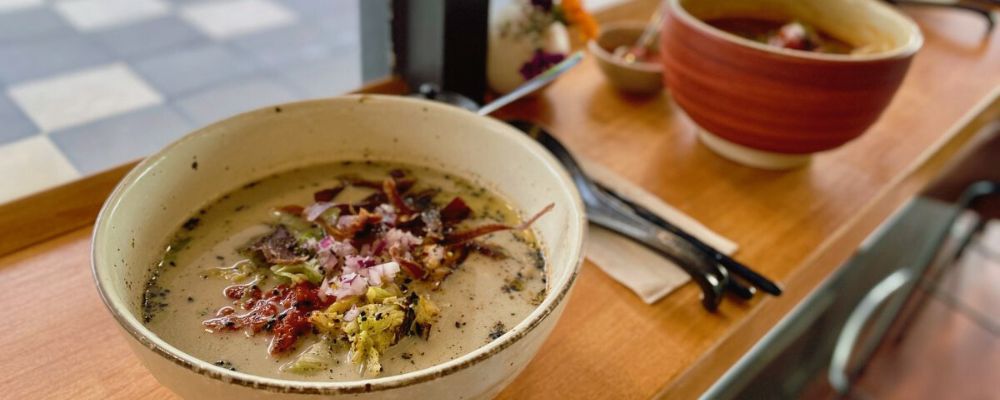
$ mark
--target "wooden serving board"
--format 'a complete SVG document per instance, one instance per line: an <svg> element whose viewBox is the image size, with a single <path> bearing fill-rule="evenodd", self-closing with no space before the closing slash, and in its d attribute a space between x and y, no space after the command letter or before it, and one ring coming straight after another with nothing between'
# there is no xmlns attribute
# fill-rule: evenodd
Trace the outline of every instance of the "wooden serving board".
<svg viewBox="0 0 1000 400"><path fill-rule="evenodd" d="M561 321L529 368L501 394L500 398L692 398L703 392L776 323L854 252L863 239L900 205L923 188L976 138L982 127L1000 117L1000 30L985 40L983 24L973 16L949 10L906 9L922 27L926 41L898 95L882 118L865 136L837 150L819 155L811 165L791 172L768 172L742 167L715 155L696 140L693 125L665 94L654 98L625 98L609 87L590 58L538 97L512 106L500 115L542 121L574 151L602 164L643 187L741 245L737 258L780 282L787 291L781 298L762 297L746 303L726 301L715 315L701 309L698 289L690 284L651 306L587 262ZM174 398L173 394L158 384L133 356L98 297L90 274L90 227L97 209L127 166L0 207L0 263L0 302L10 319L0 336L0 398ZM644 19L658 1L638 1L604 12L599 19ZM374 92L399 93L405 88L396 80L366 89Z"/></svg>

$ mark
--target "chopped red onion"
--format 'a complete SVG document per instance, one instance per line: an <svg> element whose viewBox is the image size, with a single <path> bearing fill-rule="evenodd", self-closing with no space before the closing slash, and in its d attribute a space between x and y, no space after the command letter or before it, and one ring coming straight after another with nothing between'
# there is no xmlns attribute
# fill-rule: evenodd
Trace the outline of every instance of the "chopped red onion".
<svg viewBox="0 0 1000 400"><path fill-rule="evenodd" d="M308 221L313 221L330 208L333 207L334 204L330 202L318 202L311 205L304 210L305 216Z"/></svg>

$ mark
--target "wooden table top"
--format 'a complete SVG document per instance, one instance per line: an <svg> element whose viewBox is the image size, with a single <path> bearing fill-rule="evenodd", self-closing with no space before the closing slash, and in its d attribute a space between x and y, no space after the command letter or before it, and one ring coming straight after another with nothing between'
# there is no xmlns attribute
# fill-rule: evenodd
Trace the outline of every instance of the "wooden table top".
<svg viewBox="0 0 1000 400"><path fill-rule="evenodd" d="M898 95L879 122L863 137L839 149L819 155L810 166L789 172L767 172L739 166L715 155L696 140L693 125L665 95L645 99L621 97L608 86L590 58L538 97L512 106L502 114L542 121L572 149L636 182L742 246L735 257L781 283L787 291L781 298L761 297L747 303L726 300L715 315L700 308L697 287L688 284L655 305L647 305L588 261L556 330L524 373L501 394L500 398L647 398L657 396L689 398L699 395L855 250L860 242L896 208L927 184L975 135L975 127L1000 114L994 101L1000 82L1000 30L984 41L982 24L972 16L950 10L908 9L923 29L926 41ZM94 290L89 267L89 225L0 258L0 302L13 318L0 333L0 398L174 398L173 394L158 384L132 354ZM56 201L69 193L86 206L47 219L93 220L93 204L99 204L109 187L121 175L120 171L92 179L86 196L79 196L79 186L56 190L11 206L0 206L0 222L6 223L0 242L9 241L27 230L17 229L30 205ZM979 104L984 113L973 119L967 117ZM642 15L620 11L614 18Z"/></svg>

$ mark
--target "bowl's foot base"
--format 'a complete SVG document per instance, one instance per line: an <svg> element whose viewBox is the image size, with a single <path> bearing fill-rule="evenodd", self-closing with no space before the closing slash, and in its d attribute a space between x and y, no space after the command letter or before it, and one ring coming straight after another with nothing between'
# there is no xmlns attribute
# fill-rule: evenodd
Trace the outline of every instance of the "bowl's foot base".
<svg viewBox="0 0 1000 400"><path fill-rule="evenodd" d="M698 127L698 134L702 143L724 158L751 167L770 170L785 170L800 167L809 163L812 158L812 154L793 154L772 152L755 149L731 142Z"/></svg>

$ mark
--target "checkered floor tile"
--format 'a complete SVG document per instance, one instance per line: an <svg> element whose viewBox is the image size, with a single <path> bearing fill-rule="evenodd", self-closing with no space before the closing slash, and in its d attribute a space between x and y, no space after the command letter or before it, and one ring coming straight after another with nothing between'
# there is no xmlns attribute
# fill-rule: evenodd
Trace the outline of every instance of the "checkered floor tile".
<svg viewBox="0 0 1000 400"><path fill-rule="evenodd" d="M36 6L40 6L44 4L44 0L0 0L0 12L22 9Z"/></svg>
<svg viewBox="0 0 1000 400"><path fill-rule="evenodd" d="M288 25L296 21L296 16L284 6L268 0L226 0L217 2L200 3L184 6L180 13L183 18L194 25L207 35L216 39L225 39L270 28Z"/></svg>
<svg viewBox="0 0 1000 400"><path fill-rule="evenodd" d="M54 8L72 25L82 31L94 31L165 15L169 12L170 4L160 0L66 0L54 4Z"/></svg>
<svg viewBox="0 0 1000 400"><path fill-rule="evenodd" d="M89 122L162 102L161 96L124 64L117 63L24 83L12 86L7 90L10 96L43 131L50 131Z"/></svg>
<svg viewBox="0 0 1000 400"><path fill-rule="evenodd" d="M3 173L0 185L0 202L6 202L78 178L79 174L76 170L46 136L34 136L0 147L0 169Z"/></svg>
<svg viewBox="0 0 1000 400"><path fill-rule="evenodd" d="M362 84L358 0L0 0L0 203L145 156L199 126L270 103L337 95Z"/></svg>

